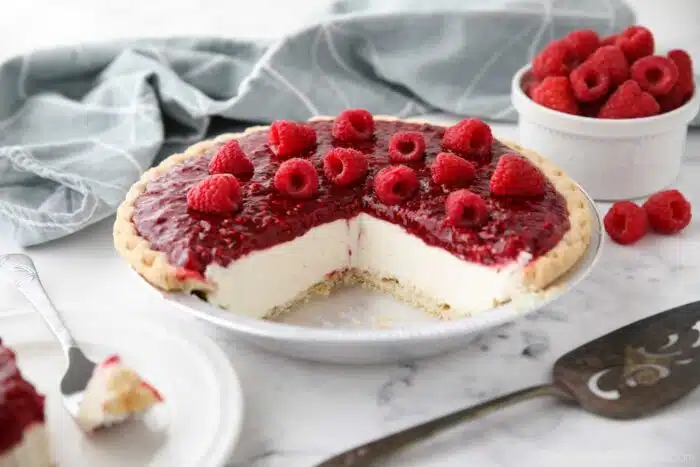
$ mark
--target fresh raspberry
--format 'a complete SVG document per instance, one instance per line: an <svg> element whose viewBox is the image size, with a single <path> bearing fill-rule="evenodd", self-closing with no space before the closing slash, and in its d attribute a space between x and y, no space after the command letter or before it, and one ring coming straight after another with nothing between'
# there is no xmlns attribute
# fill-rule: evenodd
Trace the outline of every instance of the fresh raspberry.
<svg viewBox="0 0 700 467"><path fill-rule="evenodd" d="M544 174L536 167L530 163L527 159L519 155L511 153L508 153L501 156L491 177L490 182L490 190L492 194L500 196L519 196L526 197L543 195L545 189L546 181Z"/></svg>
<svg viewBox="0 0 700 467"><path fill-rule="evenodd" d="M613 88L625 81L629 76L629 66L626 57L620 48L615 46L603 46L598 49L585 61L599 69L603 69L607 70L610 76L611 84Z"/></svg>
<svg viewBox="0 0 700 467"><path fill-rule="evenodd" d="M486 204L482 197L466 189L459 189L449 194L445 201L445 209L447 217L451 224L458 227L478 227L484 224L488 218L488 209Z"/></svg>
<svg viewBox="0 0 700 467"><path fill-rule="evenodd" d="M562 76L551 76L544 79L532 92L532 100L537 103L543 106L557 111L576 115L579 114L579 108L569 78Z"/></svg>
<svg viewBox="0 0 700 467"><path fill-rule="evenodd" d="M673 234L682 230L690 223L692 216L691 209L691 205L683 195L678 190L672 189L662 191L650 196L643 206L652 229L661 234Z"/></svg>
<svg viewBox="0 0 700 467"><path fill-rule="evenodd" d="M643 57L653 54L655 45L653 36L650 30L642 26L630 26L618 35L615 44L622 50L630 64Z"/></svg>
<svg viewBox="0 0 700 467"><path fill-rule="evenodd" d="M419 181L415 171L404 165L396 165L383 168L376 174L373 185L375 193L382 202L389 205L397 204L412 196L419 187Z"/></svg>
<svg viewBox="0 0 700 467"><path fill-rule="evenodd" d="M570 32L565 38L569 43L573 49L579 62L583 62L587 58L599 47L600 42L598 34L594 31L589 29L583 29Z"/></svg>
<svg viewBox="0 0 700 467"><path fill-rule="evenodd" d="M669 93L661 96L657 96L656 99L660 107L660 113L666 113L681 107L690 98L690 94L683 92L682 88L676 84Z"/></svg>
<svg viewBox="0 0 700 467"><path fill-rule="evenodd" d="M367 159L364 153L355 149L338 147L331 150L324 156L323 163L324 172L327 178L331 183L341 186L352 184L364 177L367 171L368 165Z"/></svg>
<svg viewBox="0 0 700 467"><path fill-rule="evenodd" d="M597 118L619 119L642 118L658 114L660 109L659 105L652 95L642 90L637 82L633 80L627 80L615 90L602 107Z"/></svg>
<svg viewBox="0 0 700 467"><path fill-rule="evenodd" d="M681 92L688 94L692 93L694 89L694 79L692 59L686 51L681 49L675 49L668 52L667 56L674 62L678 70L678 80L676 85L681 88Z"/></svg>
<svg viewBox="0 0 700 467"><path fill-rule="evenodd" d="M430 168L433 182L437 184L442 184L448 186L468 185L473 179L475 175L475 167L473 163L465 159L450 153L441 152L437 154L436 158Z"/></svg>
<svg viewBox="0 0 700 467"><path fill-rule="evenodd" d="M654 96L666 95L678 81L679 72L675 63L667 57L651 55L639 59L630 67L630 77L640 85L640 87Z"/></svg>
<svg viewBox="0 0 700 467"><path fill-rule="evenodd" d="M239 183L235 176L227 173L211 175L191 187L187 193L187 203L189 208L198 211L206 213L222 213L235 211L239 206L241 199L241 192Z"/></svg>
<svg viewBox="0 0 700 467"><path fill-rule="evenodd" d="M230 173L239 176L243 176L252 174L254 169L253 165L249 158L245 154L237 140L231 140L222 146L210 161L209 166L209 174L226 173Z"/></svg>
<svg viewBox="0 0 700 467"><path fill-rule="evenodd" d="M571 74L570 79L574 95L579 101L586 102L590 102L598 100L607 94L610 88L611 83L609 71L602 66L586 62L575 69Z"/></svg>
<svg viewBox="0 0 700 467"><path fill-rule="evenodd" d="M617 35L610 35L604 37L600 39L599 47L609 46L611 45L615 45L615 44L617 40Z"/></svg>
<svg viewBox="0 0 700 467"><path fill-rule="evenodd" d="M532 71L535 77L542 80L550 76L568 76L571 71L578 65L579 61L576 52L568 40L561 39L550 42L539 54L535 56L532 62Z"/></svg>
<svg viewBox="0 0 700 467"><path fill-rule="evenodd" d="M314 129L306 125L291 121L285 120L277 120L272 123L269 132L269 142L279 158L284 159L301 155L313 149L316 144L316 133Z"/></svg>
<svg viewBox="0 0 700 467"><path fill-rule="evenodd" d="M534 78L533 74L529 74L524 77L522 82L521 87L524 93L527 97L532 98L532 91L542 82Z"/></svg>
<svg viewBox="0 0 700 467"><path fill-rule="evenodd" d="M481 158L490 157L491 153L493 138L490 127L484 122L475 118L466 118L448 128L443 135L441 143L443 148L464 155L472 155Z"/></svg>
<svg viewBox="0 0 700 467"><path fill-rule="evenodd" d="M318 191L318 175L315 168L311 162L305 159L297 158L285 160L278 168L274 176L273 182L276 189L290 197L296 199L307 199L312 197Z"/></svg>
<svg viewBox="0 0 700 467"><path fill-rule="evenodd" d="M406 131L400 132L393 135L389 143L389 159L394 162L404 162L420 160L424 154L426 145L423 135L419 132Z"/></svg>
<svg viewBox="0 0 700 467"><path fill-rule="evenodd" d="M346 109L337 116L333 123L332 130L332 134L334 138L342 142L349 143L369 140L373 137L374 131L374 120L372 114L366 110L362 109Z"/></svg>
<svg viewBox="0 0 700 467"><path fill-rule="evenodd" d="M636 242L646 235L648 231L648 220L644 209L632 202L628 201L619 201L614 203L604 217L604 227L611 239L620 244L631 244Z"/></svg>

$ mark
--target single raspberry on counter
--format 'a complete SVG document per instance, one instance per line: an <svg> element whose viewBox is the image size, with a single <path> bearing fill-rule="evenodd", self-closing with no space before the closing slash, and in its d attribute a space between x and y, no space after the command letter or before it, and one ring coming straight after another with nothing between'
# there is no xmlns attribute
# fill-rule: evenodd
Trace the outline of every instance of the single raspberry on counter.
<svg viewBox="0 0 700 467"><path fill-rule="evenodd" d="M615 90L602 107L597 118L620 119L641 118L655 115L659 113L660 109L659 105L652 95L642 90L638 83L633 80L627 80Z"/></svg>
<svg viewBox="0 0 700 467"><path fill-rule="evenodd" d="M397 132L393 135L389 143L389 159L393 162L403 162L416 161L423 158L425 151L426 144L422 133L411 131Z"/></svg>
<svg viewBox="0 0 700 467"><path fill-rule="evenodd" d="M604 217L604 227L611 239L620 244L626 245L634 243L644 237L648 231L648 220L644 209L632 202L628 201L619 201L614 203Z"/></svg>
<svg viewBox="0 0 700 467"><path fill-rule="evenodd" d="M472 228L479 227L485 223L488 218L488 208L482 197L466 189L459 189L449 194L445 201L445 209L447 218L452 225L459 227L468 227Z"/></svg>
<svg viewBox="0 0 700 467"><path fill-rule="evenodd" d="M476 171L473 163L456 155L449 153L442 152L437 154L436 158L430 168L433 182L437 184L442 184L448 186L468 185L473 179Z"/></svg>
<svg viewBox="0 0 700 467"><path fill-rule="evenodd" d="M678 80L679 71L675 63L669 58L662 56L651 55L641 58L633 63L630 69L630 77L637 82L641 88L654 96L659 96L669 93Z"/></svg>
<svg viewBox="0 0 700 467"><path fill-rule="evenodd" d="M576 56L579 62L583 62L587 58L600 46L600 40L598 34L594 31L590 29L582 29L570 32L565 38L569 43L573 49Z"/></svg>
<svg viewBox="0 0 700 467"><path fill-rule="evenodd" d="M244 176L252 174L254 170L252 162L245 154L237 140L230 140L222 146L210 161L209 166L209 174L228 173L238 176Z"/></svg>
<svg viewBox="0 0 700 467"><path fill-rule="evenodd" d="M302 155L312 149L316 146L316 133L314 129L306 125L288 120L277 120L272 123L269 132L269 143L278 157L282 159L287 159L291 157Z"/></svg>
<svg viewBox="0 0 700 467"><path fill-rule="evenodd" d="M668 52L667 56L674 62L678 70L678 80L676 85L681 88L681 92L688 94L692 93L695 86L692 60L690 56L685 50L679 49L675 49Z"/></svg>
<svg viewBox="0 0 700 467"><path fill-rule="evenodd" d="M603 69L607 70L610 76L611 84L613 88L626 80L629 76L629 65L625 56L621 49L615 46L604 46L597 49L585 62L599 69Z"/></svg>
<svg viewBox="0 0 700 467"><path fill-rule="evenodd" d="M338 147L331 150L324 156L323 163L324 172L328 180L335 185L343 186L351 184L363 178L367 172L368 164L365 154L355 149Z"/></svg>
<svg viewBox="0 0 700 467"><path fill-rule="evenodd" d="M618 36L616 35L611 35L601 38L600 41L599 46L602 47L606 46L615 45Z"/></svg>
<svg viewBox="0 0 700 467"><path fill-rule="evenodd" d="M292 198L299 199L308 199L314 196L318 189L318 175L315 168L311 162L305 159L297 158L285 160L278 168L274 176L273 182L275 187L279 192L283 193Z"/></svg>
<svg viewBox="0 0 700 467"><path fill-rule="evenodd" d="M508 153L501 156L491 177L490 182L490 192L495 195L502 196L517 196L526 197L539 196L543 194L546 186L546 180L544 174L528 160L524 157L513 153Z"/></svg>
<svg viewBox="0 0 700 467"><path fill-rule="evenodd" d="M416 192L419 187L419 181L416 172L412 169L404 165L396 165L383 168L375 175L373 186L379 200L386 204L391 205L397 204L409 198Z"/></svg>
<svg viewBox="0 0 700 467"><path fill-rule="evenodd" d="M692 217L692 212L691 205L682 193L675 189L661 191L649 197L643 205L644 210L651 226L654 231L663 234L673 234L679 232L689 225Z"/></svg>
<svg viewBox="0 0 700 467"><path fill-rule="evenodd" d="M579 107L569 78L562 76L552 76L544 79L532 92L532 100L537 103L545 107L561 112L575 115L579 114Z"/></svg>
<svg viewBox="0 0 700 467"><path fill-rule="evenodd" d="M449 150L462 155L472 155L480 158L490 157L492 148L493 138L490 127L484 121L474 118L466 118L445 130L441 143L443 149Z"/></svg>
<svg viewBox="0 0 700 467"><path fill-rule="evenodd" d="M580 102L592 102L606 96L611 86L611 81L609 72L605 67L588 62L585 62L574 70L570 76L571 85L575 96Z"/></svg>
<svg viewBox="0 0 700 467"><path fill-rule="evenodd" d="M221 174L214 174L202 180L190 188L187 193L187 203L189 208L198 211L206 213L219 213L232 212L238 209L241 199L241 192L239 183L235 176L227 173Z"/></svg>
<svg viewBox="0 0 700 467"><path fill-rule="evenodd" d="M374 120L372 114L364 109L346 109L339 114L334 120L332 128L332 135L337 140L345 143L349 143L370 140L374 134Z"/></svg>
<svg viewBox="0 0 700 467"><path fill-rule="evenodd" d="M650 30L642 26L637 25L628 27L618 35L615 43L624 53L627 59L630 64L643 57L653 54L655 45L653 35Z"/></svg>
<svg viewBox="0 0 700 467"><path fill-rule="evenodd" d="M543 80L547 77L554 76L568 76L571 71L580 63L576 52L570 42L564 39L559 39L551 42L537 55L534 58L532 62L532 72L537 79Z"/></svg>

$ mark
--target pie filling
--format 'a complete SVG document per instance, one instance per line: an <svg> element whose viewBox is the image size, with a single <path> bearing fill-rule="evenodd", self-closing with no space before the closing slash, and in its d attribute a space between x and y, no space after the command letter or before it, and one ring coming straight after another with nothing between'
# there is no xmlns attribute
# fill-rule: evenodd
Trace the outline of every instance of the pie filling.
<svg viewBox="0 0 700 467"><path fill-rule="evenodd" d="M209 176L209 162L220 146L213 147L201 157L191 157L148 183L144 192L135 200L132 221L137 233L149 242L152 249L163 252L173 266L202 275L220 287L207 297L215 303L238 312L261 317L267 310L294 302L307 289L338 278L337 272L350 277L362 276L377 286L392 280L449 306L465 310L488 308L501 297L507 300L513 264L537 258L555 247L570 228L566 201L548 179L541 197L492 196L488 185L500 155L516 152L494 139L490 156L460 155L474 163L477 172L467 188L485 199L489 214L481 227L457 227L446 220L445 199L455 189L433 182L430 167L440 151L445 128L428 124L377 119L373 139L349 144L333 140L331 120L306 123L316 131L317 144L312 152L298 156L311 161L319 174L317 195L303 200L290 198L276 189L272 181L281 162L269 144L269 130L248 133L237 140L254 165L254 174L239 178L242 199L239 209L229 213L209 214L188 208L187 189ZM414 195L398 204L384 204L373 190L373 179L379 170L390 165L389 144L394 133L407 131L420 132L425 140L425 156L417 161L401 162L417 173L420 186ZM323 156L335 147L350 147L365 152L369 168L362 182L346 186L332 185L323 174Z"/></svg>
<svg viewBox="0 0 700 467"><path fill-rule="evenodd" d="M17 365L15 354L8 348L3 346L0 338L0 467L46 467L51 465L48 440L44 426L45 421L44 410L44 399L29 382L24 379Z"/></svg>

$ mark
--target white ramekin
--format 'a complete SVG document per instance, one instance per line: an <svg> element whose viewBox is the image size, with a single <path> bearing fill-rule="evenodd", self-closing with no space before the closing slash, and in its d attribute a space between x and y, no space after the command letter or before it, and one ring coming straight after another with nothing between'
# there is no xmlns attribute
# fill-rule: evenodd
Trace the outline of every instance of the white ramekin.
<svg viewBox="0 0 700 467"><path fill-rule="evenodd" d="M683 106L668 113L640 119L599 119L576 116L555 111L535 103L521 89L521 80L530 67L526 65L513 76L511 91L512 102L519 115L518 127L520 144L549 158L585 189L594 200L602 201L641 198L667 187L677 178L684 155L688 124L697 113L700 106L697 93Z"/></svg>

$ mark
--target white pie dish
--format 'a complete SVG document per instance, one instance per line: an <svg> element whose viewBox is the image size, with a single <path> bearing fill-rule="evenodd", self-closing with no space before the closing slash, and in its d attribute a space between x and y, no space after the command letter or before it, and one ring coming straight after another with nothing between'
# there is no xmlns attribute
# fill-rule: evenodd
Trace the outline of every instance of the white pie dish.
<svg viewBox="0 0 700 467"><path fill-rule="evenodd" d="M506 304L465 318L451 321L440 321L395 300L390 297L363 290L350 289L334 293L329 297L321 297L280 318L280 322L245 317L214 306L196 296L178 292L163 292L143 281L149 287L160 294L178 310L209 322L228 331L233 337L242 339L272 352L312 361L355 364L391 363L433 356L464 347L488 330L532 313L565 294L590 273L600 255L602 243L602 223L594 203L585 192L593 218L591 239L585 254L577 264L542 294Z"/></svg>

